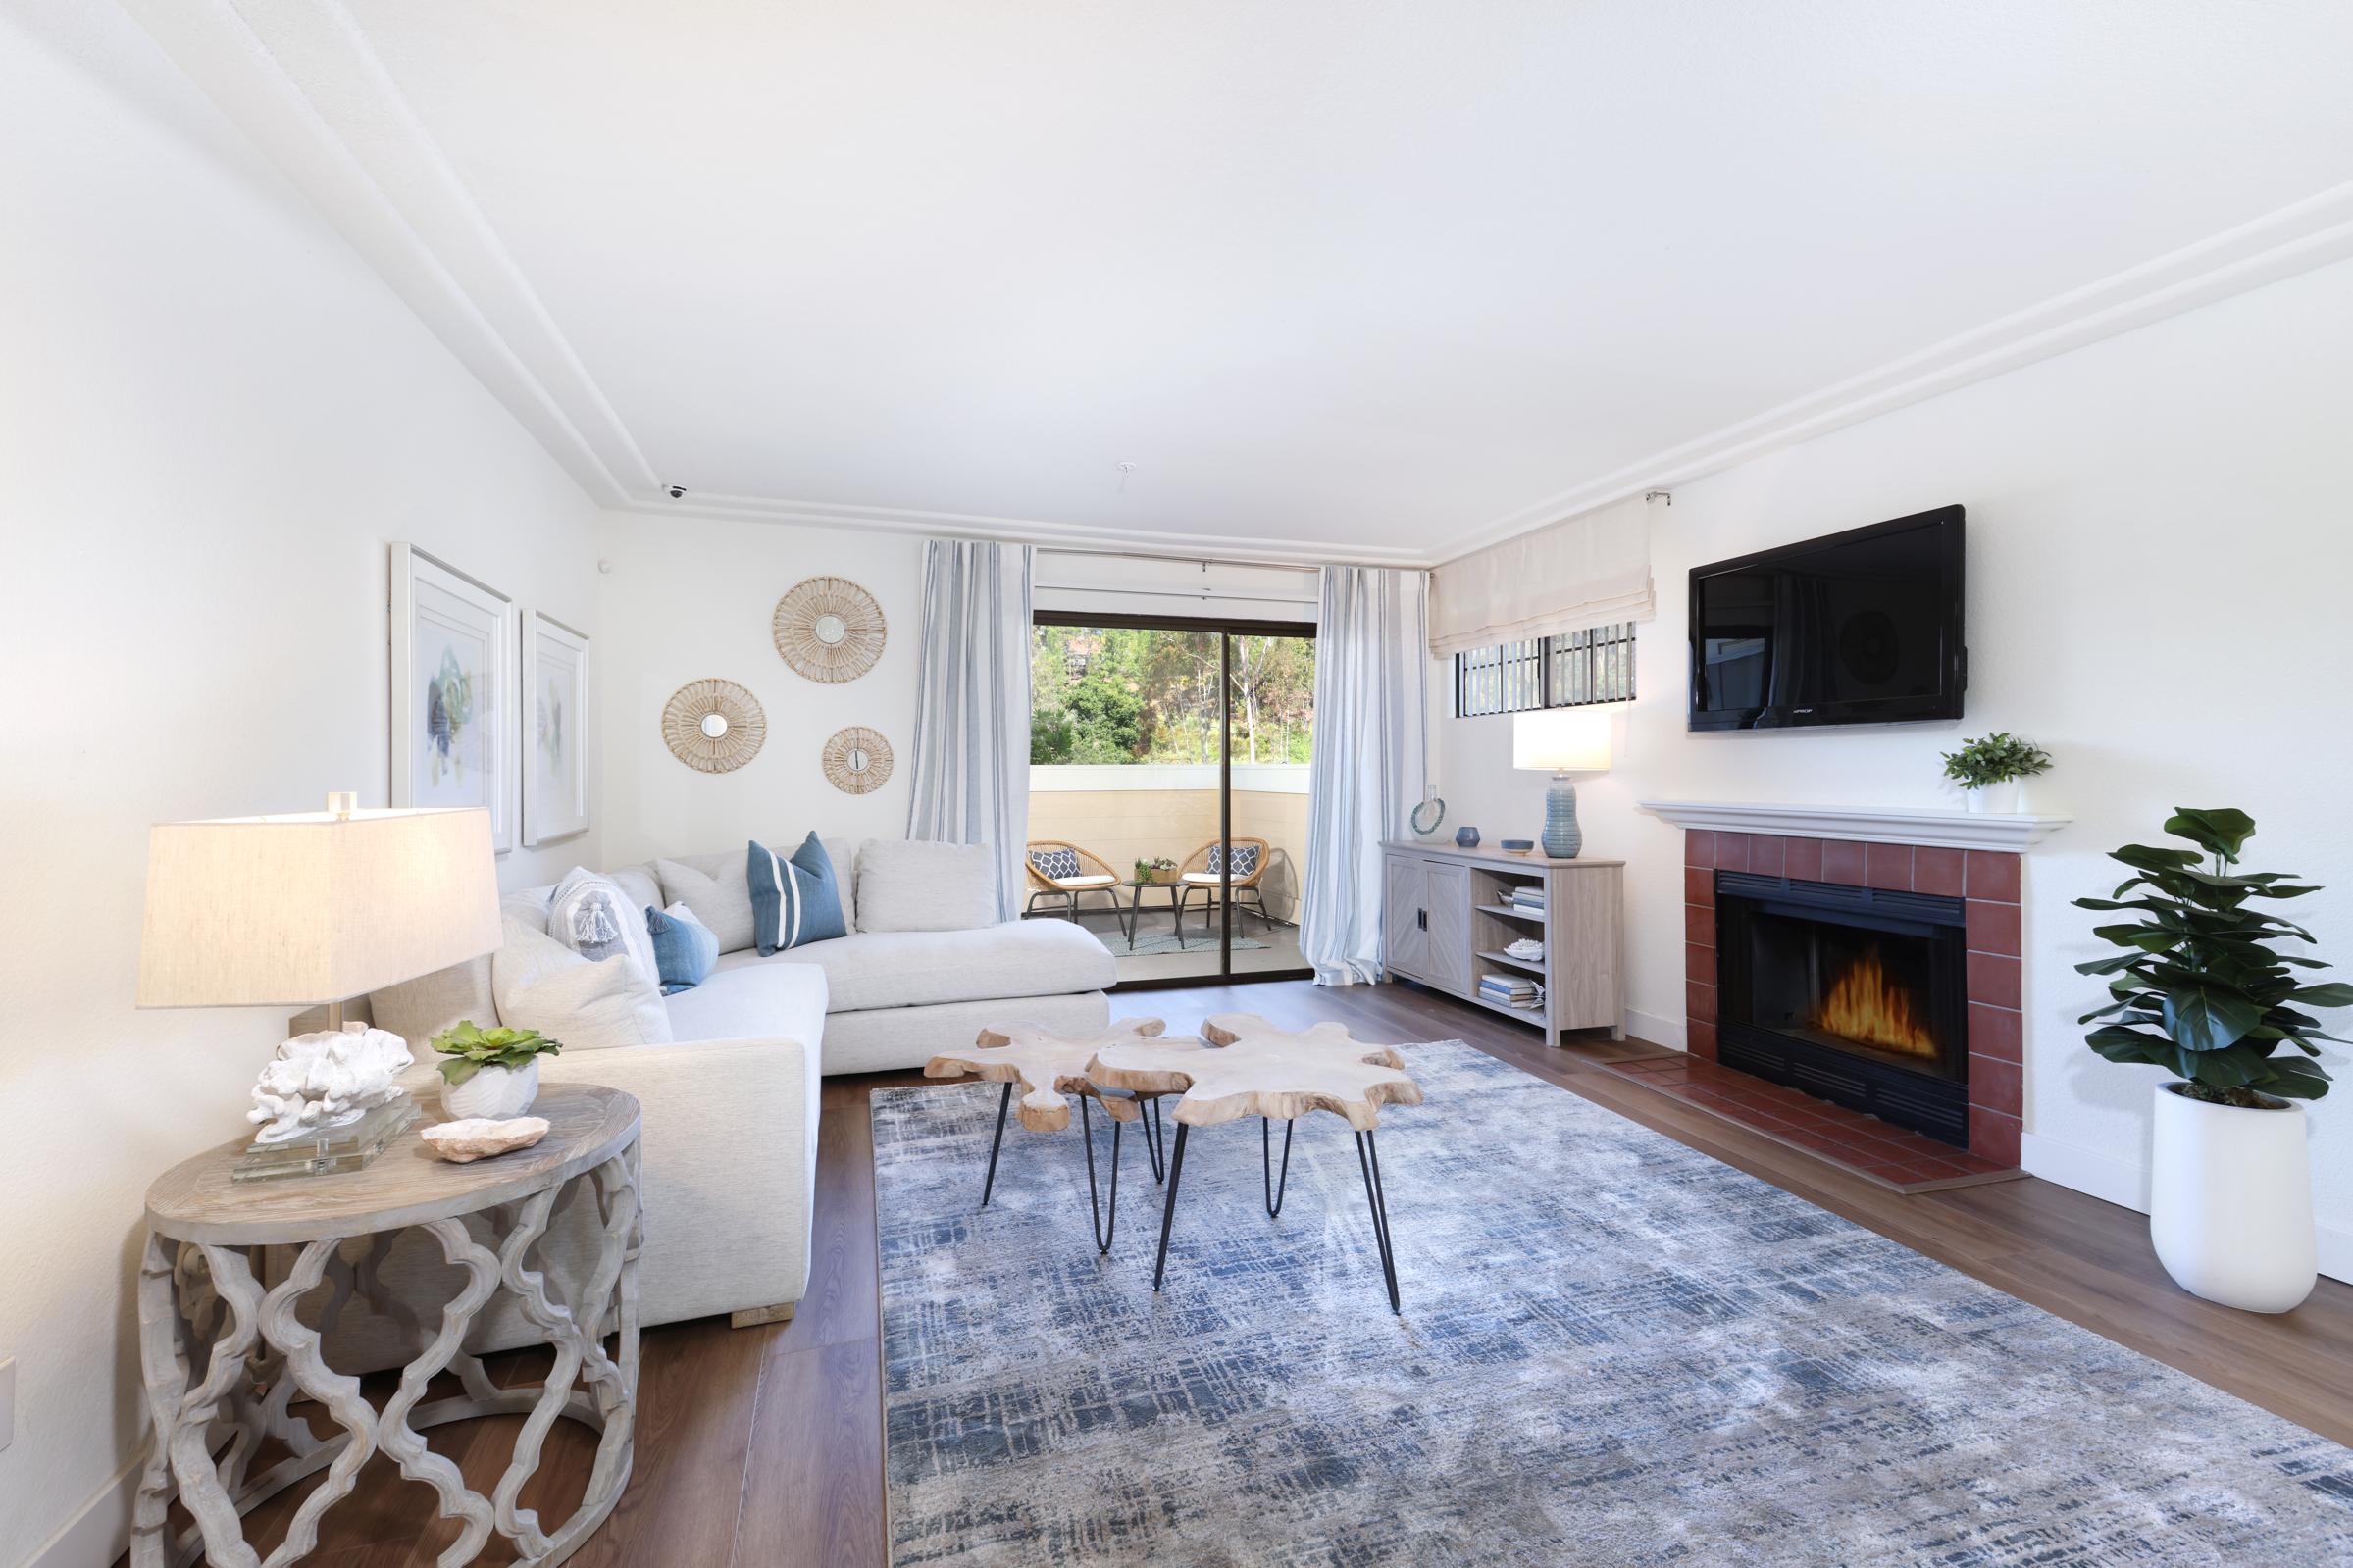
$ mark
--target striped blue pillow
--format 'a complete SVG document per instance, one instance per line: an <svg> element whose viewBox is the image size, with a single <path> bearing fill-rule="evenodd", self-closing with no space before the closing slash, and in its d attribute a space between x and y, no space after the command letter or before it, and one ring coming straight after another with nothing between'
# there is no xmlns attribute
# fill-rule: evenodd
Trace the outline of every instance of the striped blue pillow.
<svg viewBox="0 0 2353 1568"><path fill-rule="evenodd" d="M755 945L761 956L847 935L836 872L816 834L812 833L788 860L753 840L747 847L747 877L753 908Z"/></svg>

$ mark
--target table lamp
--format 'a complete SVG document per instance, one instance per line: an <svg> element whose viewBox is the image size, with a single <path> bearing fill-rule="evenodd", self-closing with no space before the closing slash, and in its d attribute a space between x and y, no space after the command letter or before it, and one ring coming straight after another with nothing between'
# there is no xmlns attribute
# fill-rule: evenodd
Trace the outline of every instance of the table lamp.
<svg viewBox="0 0 2353 1568"><path fill-rule="evenodd" d="M1611 762L1609 711L1601 709L1520 711L1513 716L1513 768L1523 770L1551 770L1554 778L1547 794L1546 818L1541 842L1546 855L1555 858L1576 858L1583 842L1576 816L1574 784L1568 777L1571 772L1607 772Z"/></svg>
<svg viewBox="0 0 2353 1568"><path fill-rule="evenodd" d="M239 1176L311 1173L362 1167L416 1117L415 1105L389 1080L409 1059L399 1037L343 1022L345 1000L494 951L502 944L489 813L482 808L357 810L355 794L337 793L323 812L164 824L152 828L137 991L139 1007L325 1007L329 1033L300 1036L281 1046L255 1090L255 1121L268 1122Z"/></svg>

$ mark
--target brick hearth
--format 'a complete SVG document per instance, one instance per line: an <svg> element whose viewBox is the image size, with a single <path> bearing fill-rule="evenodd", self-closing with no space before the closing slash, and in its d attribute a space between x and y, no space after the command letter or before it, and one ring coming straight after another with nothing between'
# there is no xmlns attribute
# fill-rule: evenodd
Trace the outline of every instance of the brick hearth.
<svg viewBox="0 0 2353 1568"><path fill-rule="evenodd" d="M1685 895L1687 1047L1691 1056L1715 1061L1716 977L1714 871L1723 870L1966 898L1969 1080L1969 1165L2017 1166L2022 1111L2021 927L2021 857L2017 853L1692 830L1686 832ZM1843 1112L1867 1130L1885 1127L1873 1119Z"/></svg>

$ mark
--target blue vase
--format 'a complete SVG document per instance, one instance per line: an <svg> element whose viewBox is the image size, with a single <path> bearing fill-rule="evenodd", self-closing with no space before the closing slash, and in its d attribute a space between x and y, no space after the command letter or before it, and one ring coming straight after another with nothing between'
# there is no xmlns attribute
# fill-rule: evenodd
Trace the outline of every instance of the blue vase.
<svg viewBox="0 0 2353 1568"><path fill-rule="evenodd" d="M1467 849L1476 847L1480 841L1480 835L1475 827L1465 826L1458 830L1456 836L1458 846Z"/></svg>
<svg viewBox="0 0 2353 1568"><path fill-rule="evenodd" d="M1546 817L1542 839L1546 855L1555 858L1575 858L1581 850L1582 838L1576 813L1574 785L1564 774L1556 774L1547 795Z"/></svg>

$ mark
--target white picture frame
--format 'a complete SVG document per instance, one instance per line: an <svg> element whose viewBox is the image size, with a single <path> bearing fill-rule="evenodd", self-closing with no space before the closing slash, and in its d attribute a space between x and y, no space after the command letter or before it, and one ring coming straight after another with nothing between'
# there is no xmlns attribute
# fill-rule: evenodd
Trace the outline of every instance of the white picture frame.
<svg viewBox="0 0 2353 1568"><path fill-rule="evenodd" d="M536 608L523 618L520 762L523 786L522 842L533 848L588 833L590 826L588 760L590 741L589 637Z"/></svg>
<svg viewBox="0 0 2353 1568"><path fill-rule="evenodd" d="M390 545L390 804L396 806L483 807L490 812L493 847L503 855L517 843L520 792L515 753L520 733L517 707L518 610L508 595L405 542Z"/></svg>

